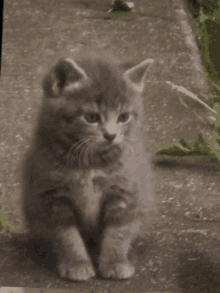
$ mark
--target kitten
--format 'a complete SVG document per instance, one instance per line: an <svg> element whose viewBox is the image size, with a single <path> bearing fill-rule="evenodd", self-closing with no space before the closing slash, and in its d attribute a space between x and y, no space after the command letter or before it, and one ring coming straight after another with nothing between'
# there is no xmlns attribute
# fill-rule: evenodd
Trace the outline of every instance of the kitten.
<svg viewBox="0 0 220 293"><path fill-rule="evenodd" d="M129 278L134 274L135 268L128 258L130 244L140 232L142 227L146 228L152 221L152 216L154 212L152 180L149 161L141 139L141 124L143 109L141 94L144 87L144 80L153 61L148 59L124 72L112 61L88 54L80 54L73 59L60 59L45 77L43 82L44 98L33 140L24 165L24 194L23 198L24 212L31 239L45 240L49 242L57 257L57 268L61 277L76 281L86 280L96 275L95 267L89 252L89 240L93 239L100 246L97 264L97 271L103 278L124 279Z"/></svg>

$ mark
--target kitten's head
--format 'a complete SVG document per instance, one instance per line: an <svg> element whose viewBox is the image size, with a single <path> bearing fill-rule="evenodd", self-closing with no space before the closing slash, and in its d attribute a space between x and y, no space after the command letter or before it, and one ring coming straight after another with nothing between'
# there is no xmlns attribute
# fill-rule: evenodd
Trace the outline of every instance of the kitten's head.
<svg viewBox="0 0 220 293"><path fill-rule="evenodd" d="M79 57L75 61L69 58L59 60L57 64L52 68L45 78L43 83L44 95L44 99L43 110L40 117L39 127L40 139L54 151L58 154L67 154L68 163L90 166L111 163L119 157L124 148L128 143L138 124L143 108L140 96L144 86L144 80L147 70L153 62L150 58L146 60L134 67L123 72L111 62L99 57Z"/></svg>

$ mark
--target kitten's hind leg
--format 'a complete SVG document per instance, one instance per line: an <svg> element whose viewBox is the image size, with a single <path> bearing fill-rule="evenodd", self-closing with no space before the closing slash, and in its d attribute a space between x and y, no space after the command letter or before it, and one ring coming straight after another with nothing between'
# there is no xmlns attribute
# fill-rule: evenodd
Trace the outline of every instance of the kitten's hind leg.
<svg viewBox="0 0 220 293"><path fill-rule="evenodd" d="M130 234L132 227L132 223L123 227L109 227L104 231L101 250L99 261L99 272L101 276L105 278L118 279L126 279L131 277L134 273L135 269L133 265L129 262L128 257L128 252L131 240Z"/></svg>
<svg viewBox="0 0 220 293"><path fill-rule="evenodd" d="M81 236L76 227L71 226L61 230L57 232L55 244L54 246L57 257L58 264L57 266L59 273L62 278L66 278L73 281L85 281L94 276L95 276L95 272L91 261L86 250L86 248Z"/></svg>

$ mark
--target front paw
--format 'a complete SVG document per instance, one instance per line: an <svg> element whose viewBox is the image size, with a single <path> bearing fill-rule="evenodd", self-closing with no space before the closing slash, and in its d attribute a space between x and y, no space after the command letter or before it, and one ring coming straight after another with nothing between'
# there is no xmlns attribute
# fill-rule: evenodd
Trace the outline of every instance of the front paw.
<svg viewBox="0 0 220 293"><path fill-rule="evenodd" d="M95 272L93 267L91 263L83 262L85 263L73 264L63 263L65 262L58 264L58 270L61 278L65 278L70 280L73 281L85 281L95 276Z"/></svg>
<svg viewBox="0 0 220 293"><path fill-rule="evenodd" d="M135 270L134 266L128 262L122 262L120 263L104 263L99 266L99 271L100 275L104 278L111 279L127 279L131 277L134 274Z"/></svg>

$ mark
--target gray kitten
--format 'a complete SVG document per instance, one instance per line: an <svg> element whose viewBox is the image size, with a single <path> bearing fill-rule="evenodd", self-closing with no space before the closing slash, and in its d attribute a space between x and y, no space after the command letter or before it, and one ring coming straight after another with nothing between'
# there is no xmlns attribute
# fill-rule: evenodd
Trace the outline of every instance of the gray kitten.
<svg viewBox="0 0 220 293"><path fill-rule="evenodd" d="M75 281L87 280L95 275L96 271L89 252L88 239L95 239L98 243L100 248L97 262L98 272L103 278L124 279L129 278L134 274L135 268L128 258L128 253L131 242L142 232L141 228L149 227L154 213L152 178L149 161L145 153L141 135L141 125L143 110L141 94L144 87L144 82L148 70L153 61L148 59L133 67L124 71L111 60L89 54L80 54L73 59L60 59L45 77L43 82L44 98L33 140L24 165L24 192L23 199L24 211L30 236L34 239L49 241L57 259L57 268L61 277Z"/></svg>

